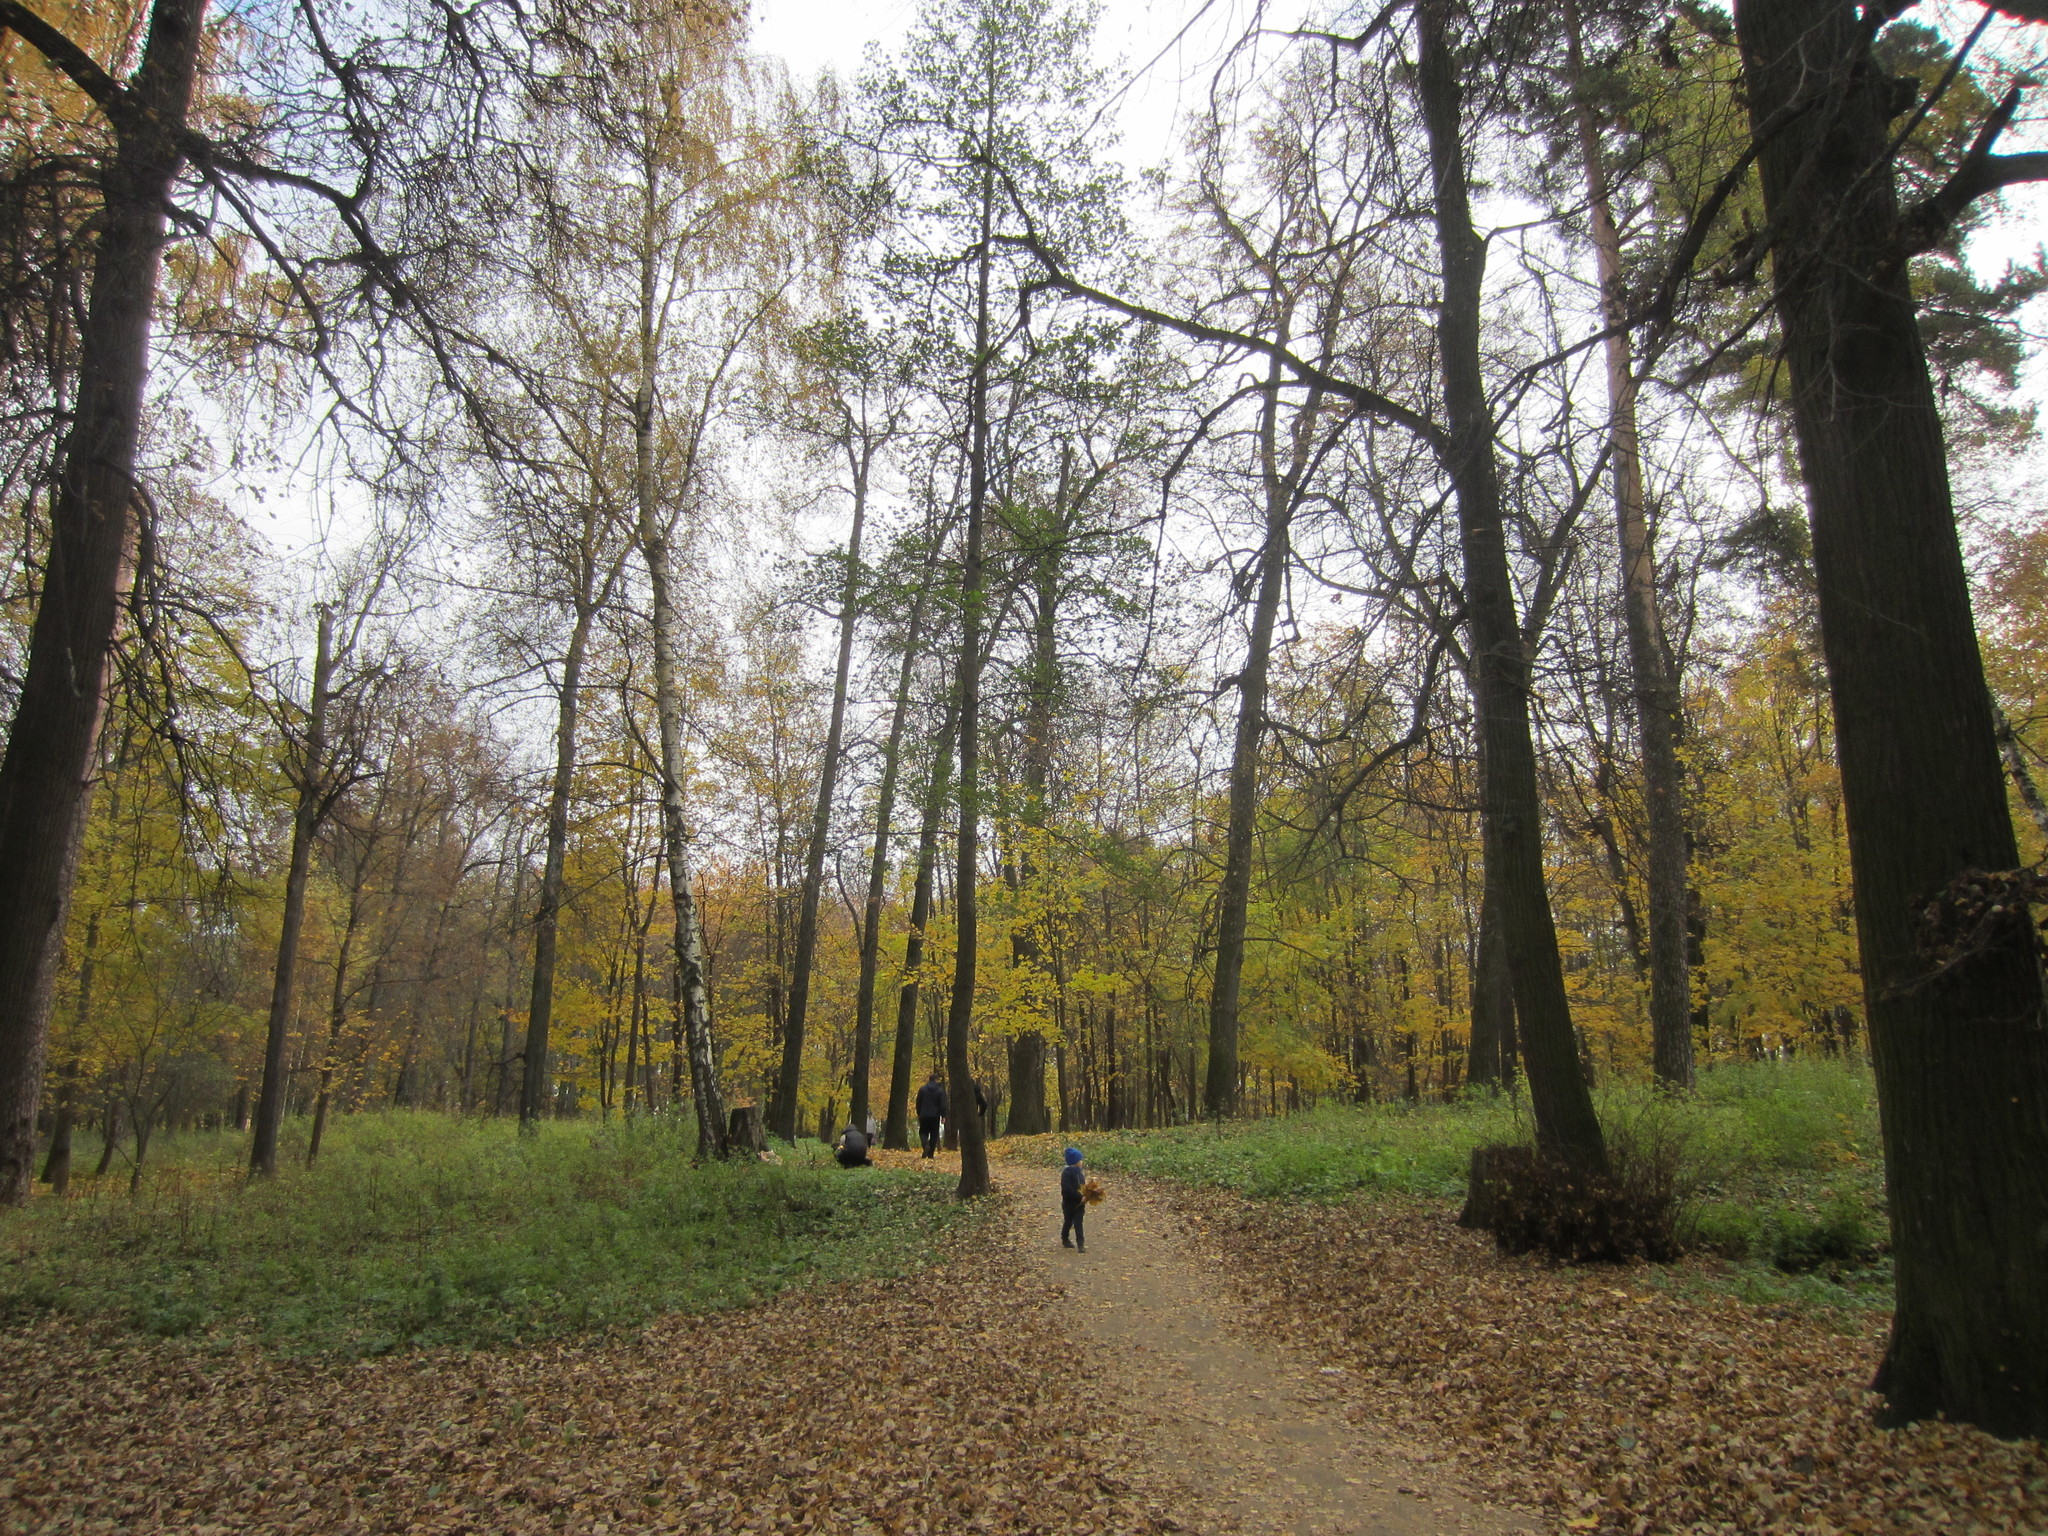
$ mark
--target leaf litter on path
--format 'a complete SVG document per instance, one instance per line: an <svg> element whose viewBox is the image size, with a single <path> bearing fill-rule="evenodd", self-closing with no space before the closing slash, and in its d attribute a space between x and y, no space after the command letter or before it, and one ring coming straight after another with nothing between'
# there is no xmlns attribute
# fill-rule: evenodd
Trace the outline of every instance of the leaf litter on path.
<svg viewBox="0 0 2048 1536"><path fill-rule="evenodd" d="M1262 1324L1334 1365L1357 1420L1430 1436L1467 1476L1503 1498L1543 1505L1565 1531L1635 1536L1669 1533L2048 1533L2048 1449L2037 1442L2002 1442L1971 1428L1934 1421L1892 1431L1877 1427L1869 1384L1883 1349L1886 1321L1881 1315L1845 1319L1653 1287L1650 1268L1565 1268L1497 1254L1486 1237L1458 1229L1440 1204L1386 1200L1329 1205L1256 1202L1227 1192L1172 1187L1170 1198Z"/></svg>
<svg viewBox="0 0 2048 1536"><path fill-rule="evenodd" d="M1045 1282L977 1223L916 1279L806 1287L747 1311L665 1318L635 1336L466 1353L428 1352L361 1361L267 1355L247 1346L199 1347L53 1321L10 1332L0 1382L0 1532L473 1533L678 1531L918 1536L967 1531L1005 1536L1122 1536L1176 1528L1159 1489L1122 1435L1086 1367L1073 1364Z"/></svg>

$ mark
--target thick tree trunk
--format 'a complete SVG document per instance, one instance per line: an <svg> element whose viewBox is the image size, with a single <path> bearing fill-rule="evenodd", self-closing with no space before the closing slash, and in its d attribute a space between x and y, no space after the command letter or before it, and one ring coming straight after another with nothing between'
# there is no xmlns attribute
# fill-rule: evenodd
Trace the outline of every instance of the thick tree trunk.
<svg viewBox="0 0 2048 1536"><path fill-rule="evenodd" d="M848 538L832 702L801 891L793 971L776 1098L769 1129L774 1133L794 1141L808 1008L833 797L841 753L859 594L861 542L866 510L867 462L856 458L851 529ZM864 1062L854 1070L864 1074Z"/></svg>
<svg viewBox="0 0 2048 1536"><path fill-rule="evenodd" d="M1274 363L1261 407L1260 452L1265 495L1264 538L1248 645L1237 681L1239 704L1229 771L1224 867L1218 893L1217 937L1209 1017L1209 1050L1204 1099L1205 1113L1214 1119L1236 1113L1239 1084L1240 1004L1258 803L1258 760L1263 740L1272 640L1291 555L1290 533L1303 457L1298 440L1286 472L1280 468L1278 439L1283 371ZM1302 410L1312 417L1314 394Z"/></svg>
<svg viewBox="0 0 2048 1536"><path fill-rule="evenodd" d="M1895 1421L1942 1414L2012 1436L2048 1434L2048 1034L2032 926L2019 914L1953 963L1937 968L1915 943L1916 907L1966 871L2010 868L2018 857L1955 528L1942 431L1904 270L1901 223L1888 164L1890 83L1872 61L1858 10L1846 0L1742 0L1735 10L1752 122L1791 120L1761 146L1760 165L1795 428L1810 505L1822 640L1828 666L1848 827L1867 1014L1882 1115L1896 1280L1894 1330L1877 1384Z"/></svg>
<svg viewBox="0 0 2048 1536"><path fill-rule="evenodd" d="M550 1111L554 1097L549 1054L560 913L564 889L569 806L573 790L582 671L596 611L594 603L579 600L563 663L555 736L555 759L550 784L542 873L534 923L534 948L524 1049L519 1121L522 1132L532 1133Z"/></svg>
<svg viewBox="0 0 2048 1536"><path fill-rule="evenodd" d="M1418 6L1417 86L1430 145L1436 230L1443 267L1443 294L1438 342L1450 439L1447 465L1458 508L1474 689L1484 765L1481 778L1485 857L1495 879L1522 1047L1540 1144L1586 1166L1605 1167L1602 1131L1580 1067L1543 866L1543 814L1529 714L1529 664L1515 608L1495 450L1495 427L1486 390L1480 347L1485 249L1472 224L1462 134L1463 96L1448 29L1447 0L1425 0Z"/></svg>
<svg viewBox="0 0 2048 1536"><path fill-rule="evenodd" d="M140 66L125 89L131 113L116 128L114 156L101 175L91 291L79 342L77 400L57 474L49 548L18 703L0 763L0 868L7 872L0 908L0 1206L23 1204L30 1195L52 999L109 690L109 657L131 578L138 493L135 469L168 200L181 160L176 141L189 113L201 49L205 0L156 0Z"/></svg>
<svg viewBox="0 0 2048 1536"><path fill-rule="evenodd" d="M1587 96L1578 4L1569 0L1565 9L1576 126L1587 184L1590 226L1601 290L1602 320L1612 331L1604 345L1609 402L1609 466L1614 488L1624 617L1645 800L1650 1011L1655 1079L1667 1088L1690 1089L1695 1078L1686 936L1688 859L1678 742L1681 726L1680 695L1658 605L1656 575L1641 466L1635 380L1626 321L1630 306L1599 128Z"/></svg>
<svg viewBox="0 0 2048 1536"><path fill-rule="evenodd" d="M904 980L899 993L884 1141L884 1146L901 1150L909 1147L907 1125L920 984L919 977L926 950L926 931L933 903L939 836L950 789L951 767L958 722L957 703L949 708L935 748L921 814L917 859L904 964Z"/></svg>
<svg viewBox="0 0 2048 1536"><path fill-rule="evenodd" d="M968 400L969 492L961 579L962 638L958 666L959 706L959 820L955 868L956 953L946 1032L951 1127L958 1129L961 1165L958 1194L965 1199L990 1192L985 1127L973 1108L976 1100L970 1053L978 955L979 763L979 722L984 614L983 549L989 458L988 387L991 336L990 293L995 196L993 160L983 170L975 306L975 338ZM984 153L992 156L995 101L990 91L983 137Z"/></svg>

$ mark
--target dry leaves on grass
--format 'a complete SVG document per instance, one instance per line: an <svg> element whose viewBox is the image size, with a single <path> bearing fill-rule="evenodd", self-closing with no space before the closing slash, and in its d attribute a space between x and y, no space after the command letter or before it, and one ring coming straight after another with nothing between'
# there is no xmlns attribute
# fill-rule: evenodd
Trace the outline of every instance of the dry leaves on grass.
<svg viewBox="0 0 2048 1536"><path fill-rule="evenodd" d="M5 1337L8 1367L0 1386L0 1531L19 1532L489 1533L625 1531L883 1533L1135 1533L1174 1528L1146 1493L1130 1447L1110 1428L1093 1382L1063 1368L1068 1352L1041 1283L1028 1280L1013 1250L983 1242L914 1279L805 1289L750 1311L661 1321L637 1338L494 1352L421 1354L353 1364L271 1357L246 1349L215 1353L50 1323Z"/></svg>
<svg viewBox="0 0 2048 1536"><path fill-rule="evenodd" d="M1433 1433L1469 1474L1509 1498L1545 1504L1570 1532L1926 1532L2040 1533L2048 1530L2048 1452L2038 1443L2011 1444L1940 1422L1892 1432L1876 1428L1868 1385L1883 1344L1883 1318L1871 1316L1846 1337L1815 1317L1713 1297L1681 1299L1650 1288L1648 1269L1562 1268L1497 1255L1486 1238L1456 1229L1443 1207L1378 1202L1339 1206L1263 1204L1212 1191L1178 1191L1172 1197L1206 1246L1220 1252L1266 1325L1353 1369L1346 1382L1366 1415Z"/></svg>

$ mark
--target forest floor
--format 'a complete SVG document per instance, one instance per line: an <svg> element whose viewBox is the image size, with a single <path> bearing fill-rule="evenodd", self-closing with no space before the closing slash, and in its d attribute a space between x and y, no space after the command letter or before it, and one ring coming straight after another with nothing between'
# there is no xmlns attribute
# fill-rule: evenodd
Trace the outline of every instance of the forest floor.
<svg viewBox="0 0 2048 1536"><path fill-rule="evenodd" d="M1124 1243L1144 1248L1163 1309L1183 1309L1174 1329L1226 1374L1247 1351L1299 1383L1295 1360L1315 1364L1314 1420L1337 1428L1334 1446L1313 1435L1359 1530L1535 1529L1626 1536L1671 1532L2048 1533L2048 1449L1941 1422L1880 1430L1868 1385L1885 1341L1883 1312L1747 1302L1715 1283L1713 1259L1658 1266L1572 1268L1497 1254L1488 1238L1457 1228L1452 1203L1388 1194L1337 1201L1260 1200L1227 1189L1109 1176L1110 1198L1091 1212L1090 1261ZM1242 1403L1216 1437L1183 1441L1257 1478L1260 1439L1286 1438L1288 1406L1251 1411L1266 1427L1246 1423ZM1118 1340L1135 1312L1130 1301L1090 1296L1098 1275L1077 1265L1068 1272L1075 1326ZM1006 1182L1053 1186L1057 1139L1001 1143ZM1265 1531L1321 1529L1284 1523L1292 1490L1284 1476L1266 1481ZM1429 1495L1434 1526L1408 1526L1414 1500L1385 1500L1386 1484ZM1170 1403L1172 1364L1138 1367L1162 1380L1148 1395ZM1320 1486L1303 1504L1338 1491L1328 1472L1300 1480ZM1384 1470L1357 1475L1346 1457L1369 1457Z"/></svg>
<svg viewBox="0 0 2048 1536"><path fill-rule="evenodd" d="M1183 1485L1176 1512L1193 1529L1261 1536L1505 1536L1534 1532L1545 1524L1536 1511L1483 1507L1439 1453L1411 1436L1378 1428L1363 1434L1346 1418L1340 1368L1273 1335L1239 1327L1238 1294L1164 1195L1135 1181L1119 1182L1115 1205L1095 1207L1086 1252L1066 1252L1052 1240L1058 1224L1056 1174L1002 1157L995 1171L1013 1238L1059 1294L1076 1353L1099 1362L1151 1460Z"/></svg>
<svg viewBox="0 0 2048 1536"><path fill-rule="evenodd" d="M132 1316L54 1309L0 1331L0 1532L237 1533L805 1532L868 1536L965 1531L1010 1536L1368 1536L1704 1532L2048 1532L2048 1451L1940 1423L1880 1431L1866 1387L1883 1339L1881 1311L1746 1300L1712 1281L1710 1259L1663 1267L1569 1269L1503 1256L1455 1226L1446 1200L1388 1190L1324 1200L1256 1198L1240 1190L1112 1171L1083 1255L1058 1247L1056 1139L997 1143L998 1200L939 1224L895 1217L948 1190L958 1163L887 1153L887 1176L815 1170L840 1196L789 1183L802 1208L861 1243L895 1234L857 1278L821 1261L766 1299L504 1341L472 1331L479 1348L418 1340L369 1359L324 1344L332 1330L280 1347L274 1318L151 1338ZM753 1208L714 1182L728 1226Z"/></svg>

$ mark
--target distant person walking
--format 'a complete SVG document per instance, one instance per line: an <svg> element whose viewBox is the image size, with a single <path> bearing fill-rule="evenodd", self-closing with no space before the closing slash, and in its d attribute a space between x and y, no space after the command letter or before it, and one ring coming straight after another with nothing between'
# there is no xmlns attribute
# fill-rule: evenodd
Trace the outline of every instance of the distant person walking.
<svg viewBox="0 0 2048 1536"><path fill-rule="evenodd" d="M1063 1217L1061 1240L1063 1246L1085 1253L1083 1221L1086 1205L1084 1190L1086 1175L1083 1168L1083 1154L1079 1148L1070 1146L1065 1149L1065 1164L1061 1176L1061 1198Z"/></svg>
<svg viewBox="0 0 2048 1536"><path fill-rule="evenodd" d="M934 1157L941 1136L941 1122L948 1112L948 1101L946 1089L940 1078L939 1070L934 1066L927 1082L921 1086L916 1097L916 1114L918 1119L923 1158L930 1159Z"/></svg>

